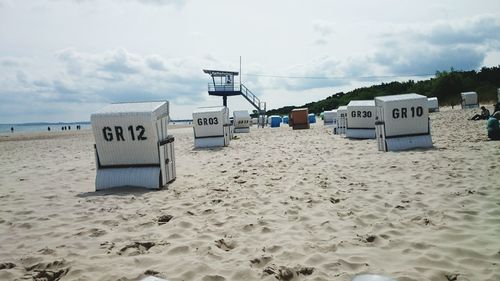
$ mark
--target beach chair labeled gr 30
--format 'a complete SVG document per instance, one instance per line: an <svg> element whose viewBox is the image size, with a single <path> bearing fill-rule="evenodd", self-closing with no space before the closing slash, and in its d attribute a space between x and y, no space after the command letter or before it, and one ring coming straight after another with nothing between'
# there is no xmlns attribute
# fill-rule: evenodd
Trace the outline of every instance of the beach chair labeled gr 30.
<svg viewBox="0 0 500 281"><path fill-rule="evenodd" d="M167 126L169 122L169 103L166 101L156 102L121 103L108 105L97 112L91 115L92 128L95 139L95 152L97 172L96 177L96 190L100 190L125 186L144 187L150 189L159 189L176 178L174 144L174 137L167 134Z"/></svg>

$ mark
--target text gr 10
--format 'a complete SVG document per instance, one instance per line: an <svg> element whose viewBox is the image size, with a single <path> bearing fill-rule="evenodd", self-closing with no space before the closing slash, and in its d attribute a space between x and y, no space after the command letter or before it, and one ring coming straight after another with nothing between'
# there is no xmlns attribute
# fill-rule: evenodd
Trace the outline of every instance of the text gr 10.
<svg viewBox="0 0 500 281"><path fill-rule="evenodd" d="M392 115L393 119L395 119L402 118L400 119L410 118L421 117L423 114L423 107L419 106L417 107L410 107L408 112L408 108L394 108L392 111Z"/></svg>

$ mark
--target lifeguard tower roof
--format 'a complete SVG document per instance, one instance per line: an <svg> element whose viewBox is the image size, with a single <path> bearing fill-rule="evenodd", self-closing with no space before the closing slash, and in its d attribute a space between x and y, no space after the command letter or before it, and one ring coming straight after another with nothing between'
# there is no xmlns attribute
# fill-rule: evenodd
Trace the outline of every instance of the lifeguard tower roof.
<svg viewBox="0 0 500 281"><path fill-rule="evenodd" d="M238 72L228 71L213 70L203 69L203 72L208 74L212 76L213 77L221 77L229 75L236 76L240 75L239 74Z"/></svg>

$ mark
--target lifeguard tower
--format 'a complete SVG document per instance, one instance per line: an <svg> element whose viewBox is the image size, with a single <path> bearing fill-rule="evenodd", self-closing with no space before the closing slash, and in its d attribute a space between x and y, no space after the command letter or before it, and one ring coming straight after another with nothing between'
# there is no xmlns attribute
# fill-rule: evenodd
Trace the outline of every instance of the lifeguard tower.
<svg viewBox="0 0 500 281"><path fill-rule="evenodd" d="M245 86L241 83L236 83L234 78L239 75L239 72L228 71L212 70L208 70L204 69L203 72L210 75L213 83L208 83L208 91L209 95L218 96L222 96L223 100L223 106L227 107L227 97L240 95L244 97L257 111L260 116L265 116L266 110L266 102L261 102L259 98L254 94ZM260 120L265 120L265 118L258 118L259 122L258 126L264 127L266 125L265 122L260 122Z"/></svg>

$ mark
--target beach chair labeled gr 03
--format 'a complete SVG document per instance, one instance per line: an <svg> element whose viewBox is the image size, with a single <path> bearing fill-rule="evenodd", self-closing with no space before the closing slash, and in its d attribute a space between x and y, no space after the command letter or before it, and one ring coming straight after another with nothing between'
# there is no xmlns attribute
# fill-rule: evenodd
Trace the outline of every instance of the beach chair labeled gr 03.
<svg viewBox="0 0 500 281"><path fill-rule="evenodd" d="M96 190L101 190L116 187L128 186L143 187L150 189L159 189L176 178L174 143L174 137L167 134L167 128L169 121L169 104L166 100L159 102L144 102L111 104L91 115L92 128L95 139L95 153L97 170L96 181Z"/></svg>
<svg viewBox="0 0 500 281"><path fill-rule="evenodd" d="M232 128L229 117L229 108L222 106L217 106L213 107L204 107L196 109L193 113L194 148L201 148L222 147L229 146L232 135Z"/></svg>
<svg viewBox="0 0 500 281"><path fill-rule="evenodd" d="M384 96L375 98L376 110L376 118L375 125L378 148L381 151L395 151L406 150L416 148L429 148L433 146L430 130L430 126L427 97L416 94L404 94L400 95Z"/></svg>

